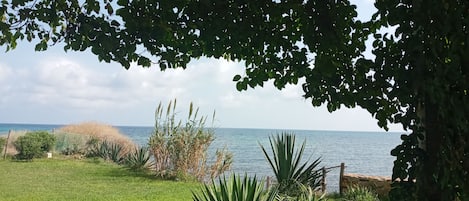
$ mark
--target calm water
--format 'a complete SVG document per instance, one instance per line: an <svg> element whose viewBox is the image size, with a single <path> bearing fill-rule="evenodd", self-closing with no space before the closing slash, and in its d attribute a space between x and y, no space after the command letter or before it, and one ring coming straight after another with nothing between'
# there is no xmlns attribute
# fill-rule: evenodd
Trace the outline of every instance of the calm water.
<svg viewBox="0 0 469 201"><path fill-rule="evenodd" d="M391 149L400 143L400 133L370 132L329 131L293 130L296 135L296 139L301 142L306 139L306 156L314 159L318 157L322 157L322 165L328 167L340 165L342 161L346 164L345 173L356 173L370 175L391 176L392 172L392 167L394 158L389 154ZM269 145L269 137L273 134L279 133L286 130L252 129L217 128L215 131L216 139L212 144L211 151L225 147L234 154L232 171L236 173L242 173L246 172L250 175L267 176L271 176L272 172L259 146L260 143L267 148ZM139 145L146 145L148 139L153 129L152 127L138 127L116 126L122 133L128 136ZM51 130L61 127L60 125L11 124L0 124L0 135L8 134L8 130ZM327 175L328 191L337 191L338 187L338 177L339 173L338 169L334 169Z"/></svg>

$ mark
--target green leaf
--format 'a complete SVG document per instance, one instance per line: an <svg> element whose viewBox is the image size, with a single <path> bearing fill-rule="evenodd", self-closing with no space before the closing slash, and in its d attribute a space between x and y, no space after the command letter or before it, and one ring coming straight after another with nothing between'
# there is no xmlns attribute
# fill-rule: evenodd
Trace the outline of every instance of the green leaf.
<svg viewBox="0 0 469 201"><path fill-rule="evenodd" d="M233 79L233 81L237 82L238 81L242 78L241 77L240 75L235 75Z"/></svg>

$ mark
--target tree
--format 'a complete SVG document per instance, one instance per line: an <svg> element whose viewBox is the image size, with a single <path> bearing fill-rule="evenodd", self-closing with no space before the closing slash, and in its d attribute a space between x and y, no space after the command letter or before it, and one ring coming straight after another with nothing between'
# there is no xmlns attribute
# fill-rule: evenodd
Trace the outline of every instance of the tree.
<svg viewBox="0 0 469 201"><path fill-rule="evenodd" d="M375 5L378 10L370 21L363 22L356 19L357 14L356 7L346 0L306 0L253 1L233 0L222 1L210 0L191 1L187 0L164 1L152 0L85 1L61 0L28 1L2 1L0 9L2 16L0 23L0 44L6 46L7 50L15 48L18 40L26 39L37 43L36 50L46 50L48 46L61 42L65 43L65 50L83 51L89 49L102 61L116 61L129 69L131 61L146 67L156 64L163 70L169 68L185 67L191 59L203 56L246 62L246 74L233 77L238 90L245 90L249 87L262 86L268 80L274 80L274 85L281 90L286 84L298 84L300 78L304 78L303 88L305 98L309 98L314 106L325 104L331 112L343 107L353 107L360 106L368 111L377 119L380 126L387 130L387 123L401 123L404 129L411 130L411 135L402 135L402 143L390 153L396 157L393 170L394 188L391 194L392 199L442 200L469 199L469 117L469 94L469 45L469 2L460 0L449 1L443 0L413 1L377 0ZM374 36L373 49L374 59L364 58L365 42L369 36ZM379 34L380 27L395 26L395 33Z"/></svg>

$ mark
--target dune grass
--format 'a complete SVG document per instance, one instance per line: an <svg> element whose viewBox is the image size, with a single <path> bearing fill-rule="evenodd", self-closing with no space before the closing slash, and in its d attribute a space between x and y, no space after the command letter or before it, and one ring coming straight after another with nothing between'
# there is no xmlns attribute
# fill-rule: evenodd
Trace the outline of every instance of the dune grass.
<svg viewBox="0 0 469 201"><path fill-rule="evenodd" d="M130 172L117 165L96 159L77 160L61 158L53 159L36 159L32 162L19 162L8 160L0 160L0 196L1 200L93 200L175 200L191 200L191 191L199 189L199 183L167 181L154 179L146 174L140 173Z"/></svg>

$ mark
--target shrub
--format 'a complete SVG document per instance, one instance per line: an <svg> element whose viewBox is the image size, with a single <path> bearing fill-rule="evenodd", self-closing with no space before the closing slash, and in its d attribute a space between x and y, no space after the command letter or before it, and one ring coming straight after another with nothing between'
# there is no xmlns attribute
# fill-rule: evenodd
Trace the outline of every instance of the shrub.
<svg viewBox="0 0 469 201"><path fill-rule="evenodd" d="M355 186L357 187L353 187L347 190L344 195L343 198L344 201L379 201L378 195L369 189L365 187Z"/></svg>
<svg viewBox="0 0 469 201"><path fill-rule="evenodd" d="M88 150L88 146L87 142L89 141L90 137L86 135L85 135L70 133L59 132L55 134L56 136L57 141L55 147L55 151L59 152L65 155L84 154L86 154L87 148Z"/></svg>
<svg viewBox="0 0 469 201"><path fill-rule="evenodd" d="M74 149L73 144L75 143L78 145L76 150L83 150L85 151L98 143L105 141L115 144L121 145L122 151L124 154L134 149L136 146L134 142L126 136L120 133L118 129L114 127L109 125L92 122L86 122L84 123L67 125L58 129L58 133L64 133L64 135L70 135L71 137L65 140L72 140L66 143L73 145L68 148ZM72 136L78 136L82 136L83 141L80 140L80 143L74 142L75 138ZM89 142L93 140L95 142Z"/></svg>
<svg viewBox="0 0 469 201"><path fill-rule="evenodd" d="M214 141L214 133L212 129L205 128L206 117L198 118L198 109L194 110L192 102L190 105L188 118L186 122L176 121L176 99L173 103L171 100L165 112L160 102L155 114L155 129L149 140L149 147L155 161L154 165L157 175L168 178L177 178L181 179L194 178L201 180L205 179L206 175L210 172L210 176L215 177L219 175L222 171L229 169L231 162L231 154L225 151L219 152L217 158L217 162L210 167L207 163L207 152L209 145Z"/></svg>
<svg viewBox="0 0 469 201"><path fill-rule="evenodd" d="M193 193L193 200L196 201L271 201L275 200L276 193L275 191L269 192L264 189L264 182L258 180L255 176L251 178L246 175L245 174L244 179L241 180L240 176L232 175L228 181L225 177L218 179L218 184L212 179L212 184L204 184L199 193Z"/></svg>
<svg viewBox="0 0 469 201"><path fill-rule="evenodd" d="M56 140L55 136L52 135L45 131L38 131L32 132L27 133L23 136L18 137L14 144L15 147L19 153L15 156L19 159L23 159L30 160L34 158L41 157L45 154L43 153L50 151L54 145Z"/></svg>
<svg viewBox="0 0 469 201"><path fill-rule="evenodd" d="M314 191L320 187L320 180L322 176L322 172L318 167L320 163L320 158L318 158L311 163L307 161L302 164L301 163L306 141L304 141L299 150L295 150L295 137L293 134L283 133L284 134L278 135L274 138L269 138L273 156L271 158L265 149L261 144L261 148L273 171L278 183L277 187L280 194L297 197L305 193L303 189L311 189Z"/></svg>

